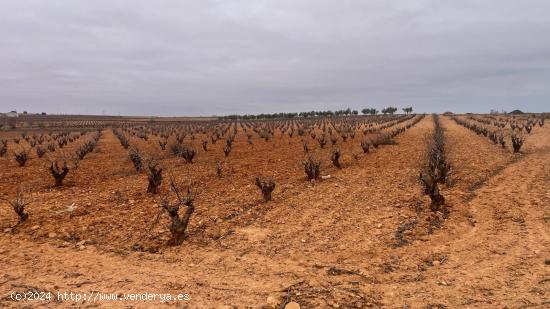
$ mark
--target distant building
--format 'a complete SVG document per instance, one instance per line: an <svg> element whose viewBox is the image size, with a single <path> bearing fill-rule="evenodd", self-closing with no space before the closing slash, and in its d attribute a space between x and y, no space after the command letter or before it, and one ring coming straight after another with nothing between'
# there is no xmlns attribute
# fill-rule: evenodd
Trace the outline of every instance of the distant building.
<svg viewBox="0 0 550 309"><path fill-rule="evenodd" d="M0 127L8 127L15 128L17 119L19 116L17 112L15 111L10 111L12 112L4 113L0 113Z"/></svg>
<svg viewBox="0 0 550 309"><path fill-rule="evenodd" d="M20 115L15 111L11 111L10 112L3 114L7 117L12 118L16 118Z"/></svg>

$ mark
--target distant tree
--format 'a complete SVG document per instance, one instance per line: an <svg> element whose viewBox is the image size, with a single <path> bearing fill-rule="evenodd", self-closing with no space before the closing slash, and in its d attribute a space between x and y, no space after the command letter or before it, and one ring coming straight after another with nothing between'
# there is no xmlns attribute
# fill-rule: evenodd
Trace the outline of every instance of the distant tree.
<svg viewBox="0 0 550 309"><path fill-rule="evenodd" d="M524 112L520 110L516 109L517 110L513 110L512 112L509 113L512 114L524 114Z"/></svg>
<svg viewBox="0 0 550 309"><path fill-rule="evenodd" d="M374 108L365 108L361 110L361 114L362 113L366 115L367 114L374 115L378 113L378 112L379 111Z"/></svg>
<svg viewBox="0 0 550 309"><path fill-rule="evenodd" d="M413 108L411 107L406 107L404 108L401 109L407 114L410 114L412 112Z"/></svg>
<svg viewBox="0 0 550 309"><path fill-rule="evenodd" d="M285 112L266 114L268 113L254 114L246 114L240 115L236 114L221 116L217 116L218 120L240 120L263 119L271 119L292 118L301 117L305 118L314 117L329 117L334 116L353 115L357 115L360 113L356 110L352 110L349 108L340 110L333 111L329 110L321 111L316 111L293 113L283 113ZM363 109L362 114L372 114L377 112L375 109Z"/></svg>
<svg viewBox="0 0 550 309"><path fill-rule="evenodd" d="M382 109L382 113L385 114L394 114L397 110L397 108L393 107L389 107Z"/></svg>

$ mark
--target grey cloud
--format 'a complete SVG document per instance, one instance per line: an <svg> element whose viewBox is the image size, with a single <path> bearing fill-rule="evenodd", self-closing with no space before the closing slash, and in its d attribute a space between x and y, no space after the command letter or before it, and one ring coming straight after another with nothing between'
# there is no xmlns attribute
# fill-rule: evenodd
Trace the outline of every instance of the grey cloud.
<svg viewBox="0 0 550 309"><path fill-rule="evenodd" d="M520 108L531 111L548 111L550 95L550 20L547 16L550 2L531 0L455 1L433 0L385 1L289 1L168 1L74 1L68 0L50 1L0 0L0 108L61 113L156 115L201 115L290 111L318 109L355 108L411 105L421 112L453 110L487 112L490 108L507 109Z"/></svg>

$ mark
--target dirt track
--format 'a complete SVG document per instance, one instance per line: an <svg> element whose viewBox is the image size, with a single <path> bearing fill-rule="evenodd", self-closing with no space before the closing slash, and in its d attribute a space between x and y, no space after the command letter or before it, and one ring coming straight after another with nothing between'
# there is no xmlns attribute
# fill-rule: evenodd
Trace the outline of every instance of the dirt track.
<svg viewBox="0 0 550 309"><path fill-rule="evenodd" d="M116 229L121 213L106 209L107 204L91 205L89 212L75 217L57 215L58 223L48 221L52 213L88 196L73 188L54 204L52 196L59 193L44 191L44 200L31 215L31 221L18 232L0 234L0 306L21 308L38 303L10 301L10 292L27 290L120 293L189 293L190 301L177 303L137 302L40 302L44 307L120 307L148 308L169 307L214 308L228 305L240 308L268 306L268 297L281 304L288 295L304 308L422 307L443 305L449 308L542 308L550 306L550 240L548 227L550 199L550 127L536 128L528 138L524 153L515 156L444 117L442 122L448 142L448 152L453 164L453 185L443 190L452 214L433 234L427 234L421 221L408 237L409 245L396 246L395 232L399 226L418 218L416 210L423 200L417 177L425 147L425 137L432 129L432 117L426 117L417 125L396 138L397 145L384 146L356 160L347 156L344 169L327 171L332 177L312 185L302 180L293 165L280 172L273 202L263 204L239 195L257 197L257 190L244 186L242 170L249 166L264 170L269 161L281 157L288 147L274 151L271 157L253 162L234 163L234 184L226 187L224 196L213 189L203 193L203 207L197 202L198 213L189 231L190 240L179 247L161 247L158 253L134 252L128 248L140 237L148 244L146 231L156 200L144 195L133 196L141 206L130 223L136 229ZM106 133L102 141L104 150L90 160L98 163L107 158L120 161L109 170L96 171L95 179L75 178L75 182L102 183L106 192L114 191L122 180L131 187L142 186L140 177L124 174L124 158L111 133ZM90 229L89 239L79 230L83 243L71 244L58 237L48 237L49 233L63 234L56 226L70 230L82 225ZM3 207L0 227L13 226L14 216ZM93 234L94 225L112 227L112 235ZM240 207L233 200L243 203L237 218L227 217ZM164 227L160 224L154 232L159 234ZM216 198L229 206L215 204ZM93 192L102 203L103 196ZM210 220L213 211L218 218ZM15 176L3 175L13 181ZM113 174L121 177L110 180Z"/></svg>

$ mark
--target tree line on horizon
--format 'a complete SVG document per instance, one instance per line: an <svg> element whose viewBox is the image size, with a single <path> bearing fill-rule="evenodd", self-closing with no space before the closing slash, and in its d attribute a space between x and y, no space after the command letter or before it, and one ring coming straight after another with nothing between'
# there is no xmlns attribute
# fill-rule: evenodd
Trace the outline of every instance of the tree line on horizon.
<svg viewBox="0 0 550 309"><path fill-rule="evenodd" d="M334 111L329 110L323 111L316 111L293 113L271 113L249 114L245 114L241 115L235 114L223 116L218 116L218 119L223 120L241 120L264 119L289 118L300 118L321 117L344 116L354 116L359 115L359 111L348 108ZM365 108L360 111L364 115L376 115L380 112L385 115L390 114L392 115L399 109L391 106L384 108L380 111L375 108ZM409 114L413 111L412 107L401 108L405 114Z"/></svg>

